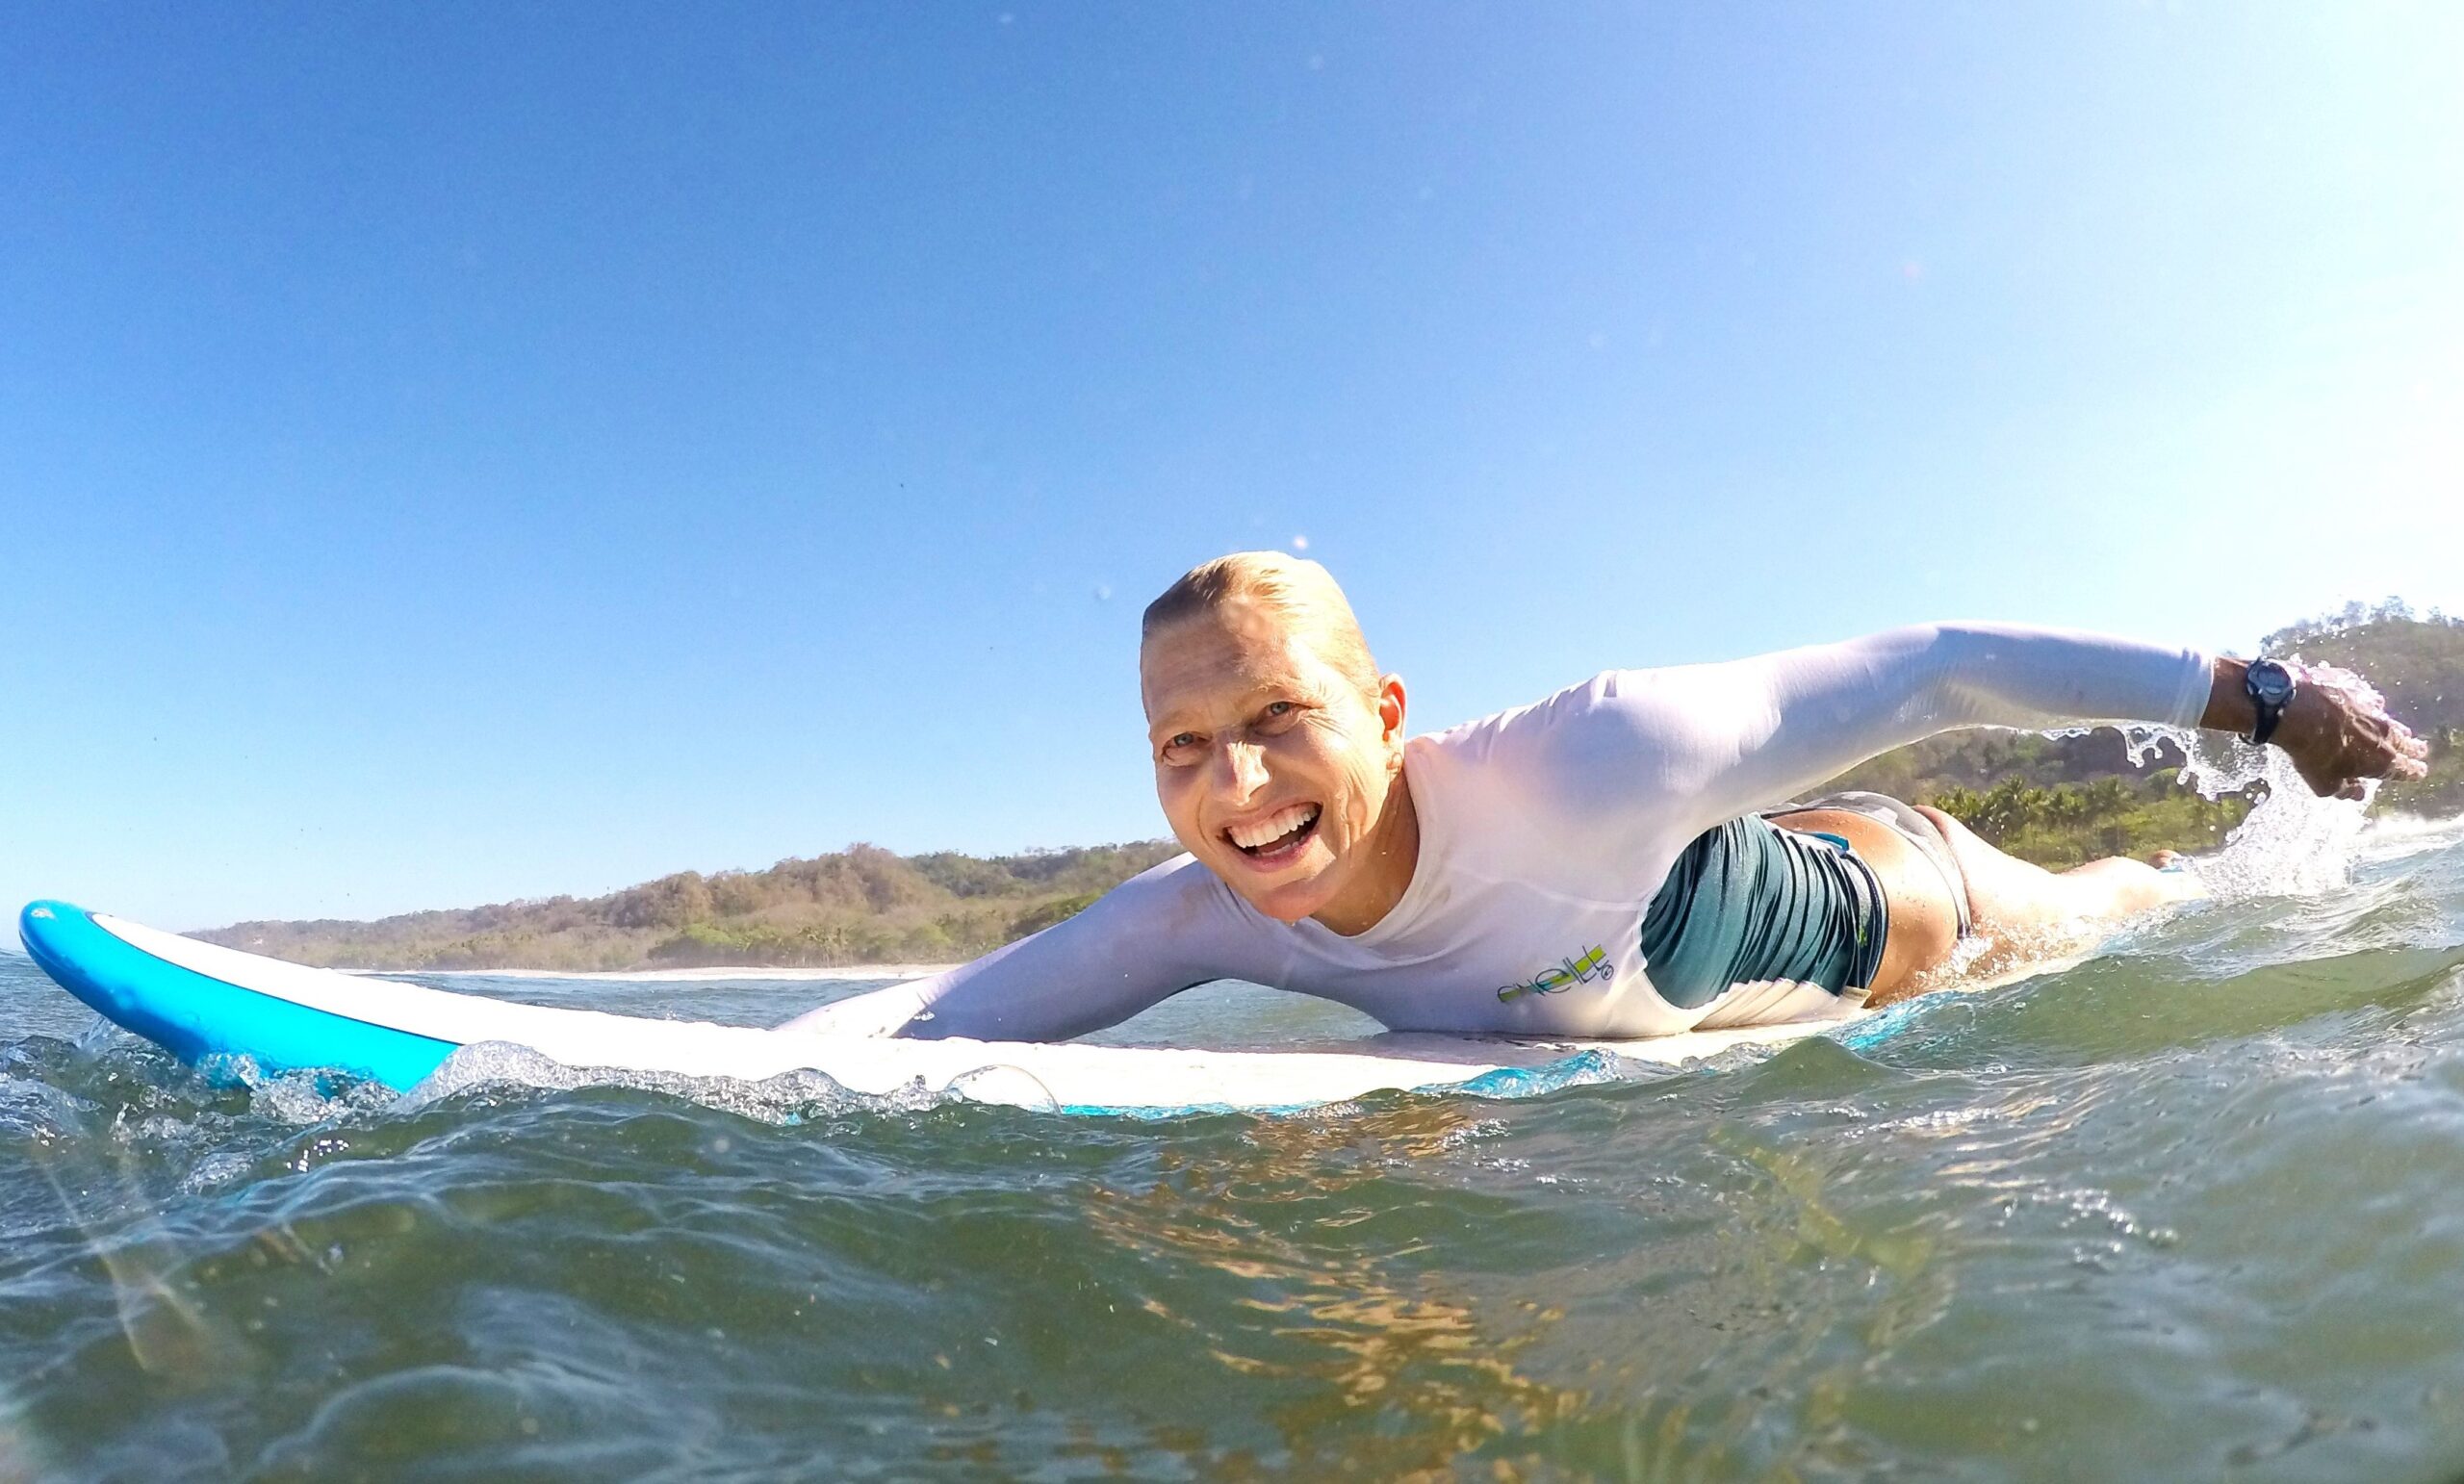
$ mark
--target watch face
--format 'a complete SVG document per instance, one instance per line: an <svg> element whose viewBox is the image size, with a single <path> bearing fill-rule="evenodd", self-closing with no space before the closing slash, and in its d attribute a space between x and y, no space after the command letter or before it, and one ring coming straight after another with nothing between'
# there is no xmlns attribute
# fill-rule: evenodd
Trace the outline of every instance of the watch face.
<svg viewBox="0 0 2464 1484"><path fill-rule="evenodd" d="M2275 661L2262 660L2250 665L2246 674L2246 687L2255 700L2272 704L2282 704L2290 699L2295 689L2293 678L2285 667Z"/></svg>

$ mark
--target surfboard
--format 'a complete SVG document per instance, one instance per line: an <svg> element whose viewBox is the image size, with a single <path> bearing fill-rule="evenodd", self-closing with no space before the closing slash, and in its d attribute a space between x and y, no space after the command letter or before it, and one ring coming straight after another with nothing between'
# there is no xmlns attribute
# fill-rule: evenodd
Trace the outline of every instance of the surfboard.
<svg viewBox="0 0 2464 1484"><path fill-rule="evenodd" d="M1694 1033L1636 1041L1527 1040L1403 1033L1268 1050L876 1038L804 1033L529 1005L288 962L182 936L57 901L37 901L21 911L18 933L31 958L59 985L112 1021L192 1062L220 1067L244 1057L261 1073L329 1068L410 1092L465 1047L509 1042L572 1067L761 1081L798 1070L817 1071L854 1093L887 1096L915 1090L1058 1112L1151 1115L1217 1111L1300 1111L1388 1090L1519 1097L1588 1083L1656 1075L1742 1046L1776 1046L1854 1024L1867 1016Z"/></svg>

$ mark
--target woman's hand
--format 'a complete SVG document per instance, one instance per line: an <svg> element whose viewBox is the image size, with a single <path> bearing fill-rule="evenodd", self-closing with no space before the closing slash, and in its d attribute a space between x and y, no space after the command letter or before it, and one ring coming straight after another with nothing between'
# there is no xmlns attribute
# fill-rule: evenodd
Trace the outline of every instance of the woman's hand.
<svg viewBox="0 0 2464 1484"><path fill-rule="evenodd" d="M2376 695L2341 671L2296 668L2297 690L2271 740L2287 753L2304 781L2321 797L2359 799L2369 779L2420 779L2426 770L2427 744L2389 715ZM2246 660L2219 659L2203 726L2247 735L2255 719L2255 708L2245 686Z"/></svg>

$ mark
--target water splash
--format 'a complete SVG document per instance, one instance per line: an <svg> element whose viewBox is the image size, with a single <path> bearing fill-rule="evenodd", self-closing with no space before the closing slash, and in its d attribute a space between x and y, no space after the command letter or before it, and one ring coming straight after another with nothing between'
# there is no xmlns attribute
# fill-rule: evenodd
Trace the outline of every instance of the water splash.
<svg viewBox="0 0 2464 1484"><path fill-rule="evenodd" d="M817 1070L798 1069L757 1082L719 1077L617 1068L570 1066L514 1042L476 1042L457 1049L427 1077L401 1096L398 1107L411 1112L449 1098L505 1090L523 1093L614 1087L654 1092L771 1125L792 1125L858 1111L909 1112L932 1108L949 1100L948 1095L926 1087L920 1079L894 1092L875 1096L855 1092Z"/></svg>
<svg viewBox="0 0 2464 1484"><path fill-rule="evenodd" d="M291 1126L303 1129L359 1113L380 1112L391 1100L383 1085L330 1069L299 1069L267 1072L250 1056L217 1054L202 1058L197 1069L210 1083L245 1088L251 1112Z"/></svg>
<svg viewBox="0 0 2464 1484"><path fill-rule="evenodd" d="M2272 896L2318 896L2348 886L2361 857L2368 807L2377 783L2367 781L2360 801L2322 798L2312 791L2285 752L2215 732L2188 732L2167 728L2126 731L2134 762L2141 762L2160 742L2169 742L2186 756L2180 779L2208 799L2263 786L2266 794L2217 853L2198 861L2199 876L2215 898L2231 901ZM2345 692L2358 707L2383 708L2383 697L2360 676L2329 665L2303 667L2304 684Z"/></svg>
<svg viewBox="0 0 2464 1484"><path fill-rule="evenodd" d="M1576 1087L1634 1080L1634 1067L1614 1055L1597 1050L1585 1050L1536 1067L1502 1067L1481 1074L1450 1090L1455 1094L1489 1098L1511 1099L1533 1097Z"/></svg>
<svg viewBox="0 0 2464 1484"><path fill-rule="evenodd" d="M2256 790L2259 795L2250 812L2216 852L2199 857L2194 867L2212 901L2238 901L2279 896L2318 896L2347 887L2361 857L2369 797L2376 788L2374 780L2360 802L2320 798L2309 787L2285 753L2272 746L2252 746L2233 735L2159 724L2119 723L2126 759L2134 770L2146 771L2180 756L2179 780L2207 800ZM2305 672L2310 682L2333 685L2375 704L2378 694L2353 674L2320 665ZM2050 737L2081 737L2099 728L2083 726L2047 729Z"/></svg>
<svg viewBox="0 0 2464 1484"><path fill-rule="evenodd" d="M952 1079L945 1089L948 1095L969 1101L1008 1106L1048 1113L1064 1111L1059 1099L1041 1080L1021 1067L1001 1063L978 1068Z"/></svg>

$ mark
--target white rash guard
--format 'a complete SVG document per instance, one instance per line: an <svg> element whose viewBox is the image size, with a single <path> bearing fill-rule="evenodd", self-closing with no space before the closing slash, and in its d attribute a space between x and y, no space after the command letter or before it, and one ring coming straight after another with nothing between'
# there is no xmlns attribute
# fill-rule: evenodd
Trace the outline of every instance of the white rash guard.
<svg viewBox="0 0 2464 1484"><path fill-rule="evenodd" d="M781 1030L1017 1040L1061 1039L1115 1024L1194 984L1229 978L1331 998L1398 1030L1606 1037L1649 1036L1714 1025L1840 1013L1830 993L1730 1005L1737 990L1686 1010L1656 994L1638 946L1641 916L1680 852L1710 826L1787 800L1875 754L1943 730L1973 726L2027 728L2108 719L2197 726L2210 691L2211 661L2201 652L2063 631L1964 624L1918 627L1733 662L1604 673L1535 704L1409 741L1403 764L1422 835L1415 872L1397 907L1368 931L1346 937L1308 918L1287 926L1257 911L1186 854L1128 881L1072 918L958 968L809 1011Z"/></svg>

